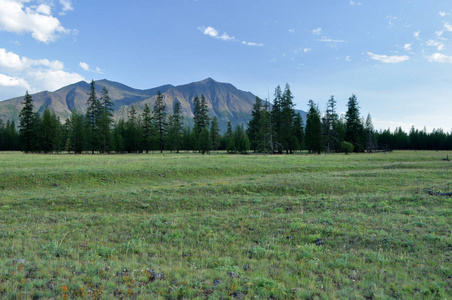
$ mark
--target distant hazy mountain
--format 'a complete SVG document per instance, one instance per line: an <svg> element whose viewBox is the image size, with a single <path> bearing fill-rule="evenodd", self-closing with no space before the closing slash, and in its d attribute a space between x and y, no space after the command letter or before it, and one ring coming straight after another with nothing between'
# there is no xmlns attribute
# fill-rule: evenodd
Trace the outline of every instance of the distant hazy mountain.
<svg viewBox="0 0 452 300"><path fill-rule="evenodd" d="M152 110L158 91L162 93L168 112L170 115L177 99L181 104L183 114L188 122L192 119L193 99L197 96L204 95L207 101L210 117L217 116L220 122L220 128L224 130L229 120L235 126L242 123L246 123L250 120L252 107L257 97L250 92L241 91L229 83L220 83L210 78L200 81L178 86L167 85L145 90L135 89L119 83L106 80L100 80L95 82L96 93L100 96L103 86L107 89L114 105L114 119L127 118L127 110L133 105L139 114L143 111L145 104L149 105ZM82 81L62 88L54 92L46 91L31 95L34 101L35 110L42 113L46 107L50 108L63 120L67 118L74 109L85 112L89 89L89 83ZM0 119L17 121L21 109L24 96L0 102ZM304 120L305 120L305 113L301 112Z"/></svg>

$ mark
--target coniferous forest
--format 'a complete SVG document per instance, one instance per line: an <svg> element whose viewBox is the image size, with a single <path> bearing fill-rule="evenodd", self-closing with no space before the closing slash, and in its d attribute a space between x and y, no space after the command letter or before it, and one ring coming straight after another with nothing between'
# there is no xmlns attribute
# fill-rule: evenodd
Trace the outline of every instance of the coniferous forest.
<svg viewBox="0 0 452 300"><path fill-rule="evenodd" d="M234 128L230 122L225 133L220 133L218 119L209 117L205 95L193 98L193 127L188 125L181 113L180 103L176 102L172 112L168 112L159 91L153 108L146 105L142 114L138 114L132 105L128 112L127 119L113 120L113 105L107 89L103 88L99 97L92 80L85 114L76 110L65 120L61 120L47 107L41 115L34 111L33 99L27 92L24 98L23 107L19 116L19 124L9 120L0 120L0 151L11 151L18 150L28 153L148 153L152 151L195 151L205 154L218 150L225 150L229 153L264 153L291 154L297 151L306 150L310 153L367 152L402 150L452 150L452 134L437 128L430 132L413 128L407 133L400 126L393 131L389 129L378 131L374 129L370 113L365 119L360 113L358 99L354 94L348 100L346 114L340 117L337 112L336 101L333 96L328 100L324 112L314 101L309 100L306 121L294 110L293 96L287 83L283 91L280 86L276 87L272 104L257 97L253 107L251 120L246 125L242 124Z"/></svg>

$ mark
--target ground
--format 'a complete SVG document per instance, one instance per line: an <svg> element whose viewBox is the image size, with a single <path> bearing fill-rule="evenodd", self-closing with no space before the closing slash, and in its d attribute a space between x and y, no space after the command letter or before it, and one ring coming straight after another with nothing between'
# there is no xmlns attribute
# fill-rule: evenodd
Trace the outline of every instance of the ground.
<svg viewBox="0 0 452 300"><path fill-rule="evenodd" d="M0 287L0 299L86 298L179 299L185 298L264 299L444 299L452 297L452 197L431 195L427 192L452 192L452 163L444 160L446 152L400 152L389 153L337 155L314 155L298 154L287 156L201 154L71 155L27 155L20 153L0 153Z"/></svg>

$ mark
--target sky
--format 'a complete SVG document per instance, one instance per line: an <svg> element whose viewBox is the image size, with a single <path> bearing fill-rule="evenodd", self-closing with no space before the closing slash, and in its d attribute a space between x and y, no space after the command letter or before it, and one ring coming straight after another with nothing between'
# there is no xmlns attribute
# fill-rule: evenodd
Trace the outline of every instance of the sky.
<svg viewBox="0 0 452 300"><path fill-rule="evenodd" d="M147 89L166 84L181 85L211 77L217 81L230 83L240 89L251 92L263 99L272 100L275 87L289 84L297 109L306 110L310 98L324 111L329 98L333 95L337 101L338 112L345 113L348 99L353 93L357 96L362 118L370 114L376 130L400 127L407 131L412 127L430 130L441 128L450 133L452 128L452 1L446 0L170 0L93 0L0 0L0 100L46 90L53 91L74 82L104 79L120 82L136 89Z"/></svg>

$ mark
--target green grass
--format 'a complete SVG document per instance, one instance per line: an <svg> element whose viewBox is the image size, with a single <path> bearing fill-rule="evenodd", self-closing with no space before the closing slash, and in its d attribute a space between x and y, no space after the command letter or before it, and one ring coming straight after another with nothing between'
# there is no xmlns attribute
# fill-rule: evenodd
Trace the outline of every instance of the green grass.
<svg viewBox="0 0 452 300"><path fill-rule="evenodd" d="M452 192L452 163L442 160L449 152L396 152L383 154L260 156L178 154L126 155L28 155L18 153L0 153L0 299L44 299L53 298L108 299L113 297L139 299L217 298L268 299L447 299L452 297L452 197L429 196L426 190Z"/></svg>

